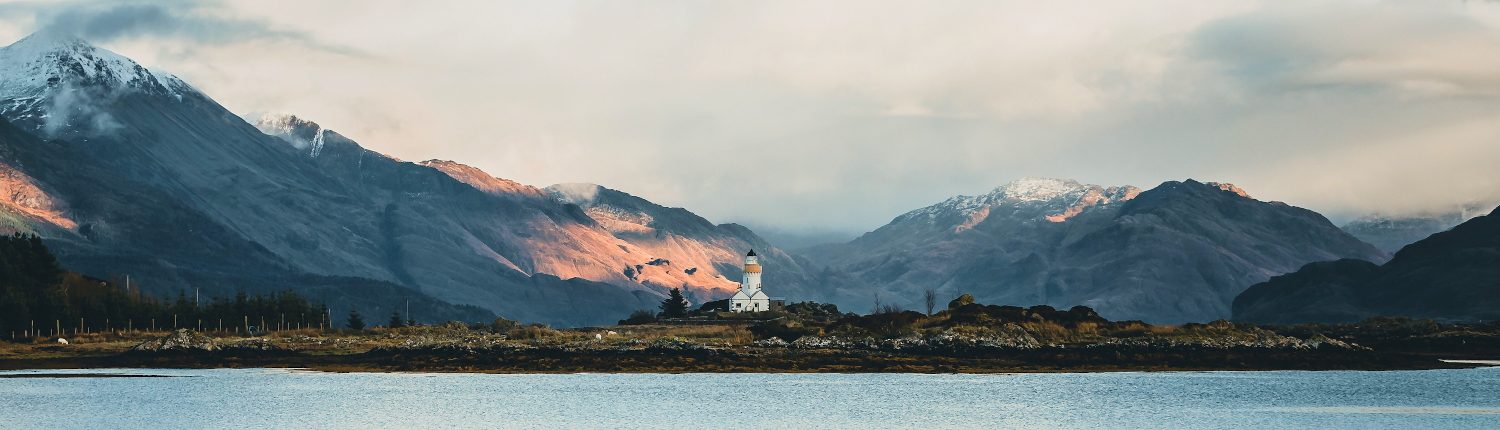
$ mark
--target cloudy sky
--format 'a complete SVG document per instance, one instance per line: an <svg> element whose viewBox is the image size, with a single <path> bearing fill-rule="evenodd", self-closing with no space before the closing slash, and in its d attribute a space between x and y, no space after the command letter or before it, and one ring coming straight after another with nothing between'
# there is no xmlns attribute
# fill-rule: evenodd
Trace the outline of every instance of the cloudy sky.
<svg viewBox="0 0 1500 430"><path fill-rule="evenodd" d="M976 194L1025 176L1064 177L1097 184L1150 186L1183 177L1237 183L1260 199L1285 201L1341 218L1372 211L1411 212L1500 198L1500 3L1475 1L993 1L515 2L487 1L179 1L0 1L0 40L13 40L41 27L65 28L150 66L177 74L237 112L287 112L315 120L372 148L406 160L453 159L529 185L593 181L715 219L790 230L869 230L906 211L959 194Z"/></svg>

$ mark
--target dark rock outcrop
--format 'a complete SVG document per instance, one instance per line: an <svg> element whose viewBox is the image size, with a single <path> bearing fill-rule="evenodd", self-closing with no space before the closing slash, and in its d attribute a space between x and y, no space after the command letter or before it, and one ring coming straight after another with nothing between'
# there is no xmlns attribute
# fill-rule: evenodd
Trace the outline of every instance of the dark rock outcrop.
<svg viewBox="0 0 1500 430"><path fill-rule="evenodd" d="M1348 260L1310 264L1295 273L1277 277L1249 288L1234 300L1234 319L1242 321L1265 323L1352 322L1375 316L1404 316L1451 321L1488 320L1500 319L1500 216L1492 212L1402 248L1384 265Z"/></svg>

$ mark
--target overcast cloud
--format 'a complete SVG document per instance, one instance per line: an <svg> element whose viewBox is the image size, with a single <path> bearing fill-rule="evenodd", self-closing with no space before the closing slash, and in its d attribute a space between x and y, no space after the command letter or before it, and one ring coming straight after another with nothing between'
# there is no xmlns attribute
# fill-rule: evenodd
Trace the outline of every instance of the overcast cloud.
<svg viewBox="0 0 1500 430"><path fill-rule="evenodd" d="M715 219L796 229L869 230L904 212L958 194L977 194L1022 176L1066 177L1097 184L1149 186L1183 177L1237 183L1260 199L1284 201L1339 217L1375 211L1415 212L1500 197L1500 4L1462 1L890 2L607 2L185 1L159 2L33 2L0 4L0 38L14 40L41 26L64 26L145 64L177 74L238 112L294 112L403 160L453 159L532 185L593 181Z"/></svg>

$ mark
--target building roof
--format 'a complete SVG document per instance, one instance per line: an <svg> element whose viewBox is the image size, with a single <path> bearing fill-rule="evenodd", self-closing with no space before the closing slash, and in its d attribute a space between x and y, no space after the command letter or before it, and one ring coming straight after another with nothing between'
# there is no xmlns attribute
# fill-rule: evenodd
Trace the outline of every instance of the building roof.
<svg viewBox="0 0 1500 430"><path fill-rule="evenodd" d="M751 249L747 254L746 256L757 256L757 255L753 249Z"/></svg>

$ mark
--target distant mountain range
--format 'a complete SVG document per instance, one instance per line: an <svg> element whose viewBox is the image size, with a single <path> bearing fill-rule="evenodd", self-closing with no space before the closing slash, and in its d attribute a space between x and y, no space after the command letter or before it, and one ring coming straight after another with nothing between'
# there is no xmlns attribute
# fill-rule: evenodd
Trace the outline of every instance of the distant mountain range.
<svg viewBox="0 0 1500 430"><path fill-rule="evenodd" d="M711 222L685 209L665 207L628 193L593 184L562 184L538 189L453 161L404 162L374 151L312 121L291 115L236 116L188 83L72 37L37 33L0 50L0 229L39 233L67 267L96 277L130 277L134 285L162 296L198 288L207 296L294 289L341 309L384 315L409 303L414 317L425 320L508 318L564 325L612 323L636 309L653 309L670 288L683 288L693 304L726 297L736 289L742 255L753 247L764 262L766 291L776 298L829 302L851 311L866 311L877 302L920 310L924 289L946 298L969 292L981 302L1020 305L1091 306L1108 318L1163 322L1205 321L1230 317L1232 300L1246 288L1314 262L1350 259L1384 262L1390 255L1350 234L1389 246L1446 223L1356 222L1341 230L1317 213L1277 202L1262 202L1234 185L1175 180L1147 190L1127 186L1106 187L1053 179L1023 179L978 196L961 196L898 216L889 224L845 243L783 251L744 226Z"/></svg>
<svg viewBox="0 0 1500 430"><path fill-rule="evenodd" d="M286 115L257 118L254 126L176 77L146 69L131 60L72 37L37 33L0 50L0 137L0 165L9 190L0 218L7 229L41 233L66 265L97 276L128 275L143 289L165 295L197 287L209 295L230 295L237 290L316 289L335 307L358 308L376 316L414 300L413 314L423 320L457 319L480 320L496 313L517 319L571 325L614 322L634 309L652 309L669 288L685 287L694 298L704 301L733 293L736 256L765 242L730 225L695 231L697 219L671 218L647 226L667 233L657 235L626 234L615 219L596 220L582 207L556 199L553 193L494 177L469 166L446 161L405 162L377 153L313 122ZM781 268L792 283L796 264ZM781 253L767 246L759 250L767 256Z"/></svg>
<svg viewBox="0 0 1500 430"><path fill-rule="evenodd" d="M1362 217L1346 224L1340 228L1358 238L1374 245L1386 252L1393 253L1405 246L1439 232L1444 231L1483 213L1496 205L1471 204L1463 206L1451 211L1433 213L1392 216L1375 214Z"/></svg>
<svg viewBox="0 0 1500 430"><path fill-rule="evenodd" d="M1313 263L1294 272L1251 287L1234 300L1234 319L1241 321L1264 323L1352 322L1375 316L1405 316L1459 321L1500 319L1500 208L1488 215L1478 217L1404 247L1383 265L1359 260L1343 260Z"/></svg>
<svg viewBox="0 0 1500 430"><path fill-rule="evenodd" d="M1230 317L1230 301L1248 286L1312 262L1339 258L1384 259L1388 255L1342 231L1318 213L1280 203L1258 201L1233 185L1192 181L1166 182L1146 192L1133 187L1104 187L1051 179L1023 179L980 196L961 196L896 217L891 223L846 244L817 248L808 255L858 278L859 291L841 291L843 300L857 300L847 294L863 294L867 303L878 293L884 302L917 308L924 289L935 289L943 298L971 292L979 302L1062 306L1087 305L1111 319L1138 319L1156 322L1206 321Z"/></svg>

